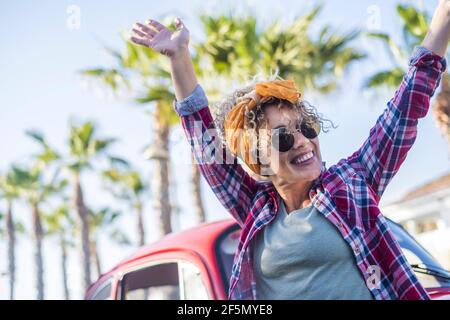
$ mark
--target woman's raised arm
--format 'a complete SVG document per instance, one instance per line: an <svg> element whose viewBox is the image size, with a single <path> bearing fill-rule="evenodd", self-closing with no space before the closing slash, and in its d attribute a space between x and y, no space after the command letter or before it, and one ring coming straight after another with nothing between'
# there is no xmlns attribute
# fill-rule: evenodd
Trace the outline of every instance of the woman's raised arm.
<svg viewBox="0 0 450 320"><path fill-rule="evenodd" d="M176 24L176 31L172 31L156 21L150 20L144 24L137 22L133 29L134 35L130 38L134 42L149 47L169 57L171 62L171 74L176 94L175 109L181 117L181 121L189 143L194 154L202 174L221 203L242 226L245 222L251 202L257 190L256 181L241 167L236 158L228 152L221 144L208 106L208 102L202 88L198 84L189 50L189 31L178 18Z"/></svg>
<svg viewBox="0 0 450 320"><path fill-rule="evenodd" d="M352 166L363 174L374 192L381 198L388 184L398 171L416 139L418 120L426 116L430 104L430 100L439 84L442 73L445 69L447 63L444 57L450 38L450 0L441 0L434 14L428 33L421 46L416 47L409 61L409 68L393 98L388 103L387 107L377 121L375 125L370 131L369 137L357 151L347 159Z"/></svg>

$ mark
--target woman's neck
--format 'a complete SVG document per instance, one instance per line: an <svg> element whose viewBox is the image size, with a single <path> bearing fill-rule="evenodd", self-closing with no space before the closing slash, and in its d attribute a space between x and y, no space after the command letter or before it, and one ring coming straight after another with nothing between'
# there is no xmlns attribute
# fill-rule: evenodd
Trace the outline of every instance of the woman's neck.
<svg viewBox="0 0 450 320"><path fill-rule="evenodd" d="M273 182L275 188L283 200L288 214L289 213L295 210L301 209L306 207L311 204L311 200L309 196L309 192L313 182L311 181L304 181L306 182L292 184L288 183Z"/></svg>

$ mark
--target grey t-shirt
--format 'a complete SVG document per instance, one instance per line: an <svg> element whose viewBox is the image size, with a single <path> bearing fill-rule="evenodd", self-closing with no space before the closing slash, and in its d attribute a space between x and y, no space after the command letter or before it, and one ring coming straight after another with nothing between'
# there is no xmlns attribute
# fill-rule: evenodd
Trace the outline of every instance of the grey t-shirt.
<svg viewBox="0 0 450 320"><path fill-rule="evenodd" d="M253 264L256 280L258 299L344 299L369 300L373 299L357 266L349 246L342 237L334 226L312 205L302 209L295 210L288 214L283 201L281 201L280 211L272 222L257 234L254 250Z"/></svg>

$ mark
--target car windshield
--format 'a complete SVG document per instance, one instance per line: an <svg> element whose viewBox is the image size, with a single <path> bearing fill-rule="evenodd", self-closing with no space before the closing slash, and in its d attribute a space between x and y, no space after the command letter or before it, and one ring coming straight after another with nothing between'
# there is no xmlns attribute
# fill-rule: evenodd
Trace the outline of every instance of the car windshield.
<svg viewBox="0 0 450 320"><path fill-rule="evenodd" d="M425 249L402 227L398 224L390 220L388 220L389 225L401 247L408 261L412 266L419 280L423 286L428 288L433 287L450 287L450 272L444 269L434 258L429 252Z"/></svg>
<svg viewBox="0 0 450 320"><path fill-rule="evenodd" d="M450 287L450 272L444 269L433 257L429 252L425 249L409 234L399 225L391 220L387 219L390 227L401 247L409 263L412 265L413 269L422 285L427 288L438 287ZM229 281L231 274L232 265L235 251L238 245L240 232L238 225L234 225L224 232L218 239L216 245L216 254L219 266L226 292L228 292Z"/></svg>

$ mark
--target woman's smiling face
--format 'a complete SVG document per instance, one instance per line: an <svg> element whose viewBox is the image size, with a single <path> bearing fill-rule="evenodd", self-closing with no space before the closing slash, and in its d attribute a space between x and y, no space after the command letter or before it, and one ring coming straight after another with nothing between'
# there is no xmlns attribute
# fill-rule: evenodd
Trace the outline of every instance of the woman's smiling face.
<svg viewBox="0 0 450 320"><path fill-rule="evenodd" d="M291 183L313 181L321 174L322 160L318 137L311 139L306 138L298 129L302 119L300 112L292 107L284 106L280 107L274 104L264 106L264 113L266 122L267 134L260 134L261 158L261 163L268 164L269 169L272 173L269 178L273 181L277 181L281 183ZM280 152L272 145L271 136L275 129L283 127L294 134L294 143L291 149L285 152ZM262 173L266 170L262 165Z"/></svg>

